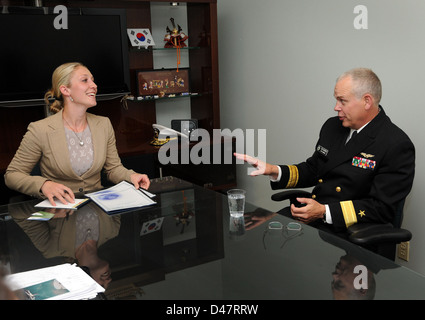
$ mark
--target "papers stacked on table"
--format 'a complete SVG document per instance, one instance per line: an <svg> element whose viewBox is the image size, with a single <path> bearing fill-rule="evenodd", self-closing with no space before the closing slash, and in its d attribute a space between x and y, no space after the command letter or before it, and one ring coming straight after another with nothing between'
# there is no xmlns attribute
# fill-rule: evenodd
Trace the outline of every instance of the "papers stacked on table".
<svg viewBox="0 0 425 320"><path fill-rule="evenodd" d="M97 294L105 291L105 289L79 267L74 264L64 264L56 266L38 269L9 275L5 278L6 283L12 291L23 290L24 294L30 300L78 300L95 298Z"/></svg>
<svg viewBox="0 0 425 320"><path fill-rule="evenodd" d="M48 199L45 200L35 205L35 207L48 208L63 209L67 209L76 210L89 201L89 199L88 198L84 198L82 199L74 199L74 203L64 204L60 201L56 199L55 198L55 202L56 206L53 206Z"/></svg>
<svg viewBox="0 0 425 320"><path fill-rule="evenodd" d="M123 181L118 184L107 189L87 194L86 195L107 213L116 213L135 208L139 208L156 204L151 198L155 196L155 195L142 189L137 189L131 184L125 181Z"/></svg>

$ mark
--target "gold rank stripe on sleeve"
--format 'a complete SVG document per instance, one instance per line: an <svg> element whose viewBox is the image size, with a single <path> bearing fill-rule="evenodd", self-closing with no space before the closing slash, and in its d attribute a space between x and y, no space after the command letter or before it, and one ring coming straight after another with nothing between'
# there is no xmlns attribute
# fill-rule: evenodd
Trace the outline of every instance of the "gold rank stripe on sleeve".
<svg viewBox="0 0 425 320"><path fill-rule="evenodd" d="M356 223L357 223L357 217L355 211L354 206L352 201L341 201L340 203L342 210L343 215L345 223L347 228Z"/></svg>
<svg viewBox="0 0 425 320"><path fill-rule="evenodd" d="M289 169L289 177L288 182L286 188L292 188L296 186L298 182L299 177L298 168L294 165L289 165L287 166Z"/></svg>

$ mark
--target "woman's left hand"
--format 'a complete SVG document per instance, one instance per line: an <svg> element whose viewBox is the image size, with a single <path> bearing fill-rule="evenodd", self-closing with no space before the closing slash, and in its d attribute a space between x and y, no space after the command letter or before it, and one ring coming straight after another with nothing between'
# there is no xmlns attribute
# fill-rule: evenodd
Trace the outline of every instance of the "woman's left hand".
<svg viewBox="0 0 425 320"><path fill-rule="evenodd" d="M150 185L150 181L149 177L145 174L143 174L135 173L131 175L131 181L137 190L140 187L144 189L148 189Z"/></svg>

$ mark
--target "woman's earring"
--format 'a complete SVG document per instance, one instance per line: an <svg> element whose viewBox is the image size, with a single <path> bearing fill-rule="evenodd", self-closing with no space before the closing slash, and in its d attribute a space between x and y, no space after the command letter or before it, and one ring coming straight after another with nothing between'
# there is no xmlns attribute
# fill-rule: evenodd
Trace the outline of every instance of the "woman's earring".
<svg viewBox="0 0 425 320"><path fill-rule="evenodd" d="M70 99L72 103L74 101L72 97L70 95Z"/></svg>

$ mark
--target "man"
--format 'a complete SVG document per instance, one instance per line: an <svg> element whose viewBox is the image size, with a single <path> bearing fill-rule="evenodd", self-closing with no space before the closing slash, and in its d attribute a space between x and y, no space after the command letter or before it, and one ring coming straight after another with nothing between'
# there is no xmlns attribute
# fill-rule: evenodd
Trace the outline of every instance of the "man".
<svg viewBox="0 0 425 320"><path fill-rule="evenodd" d="M339 115L327 120L323 126L313 155L304 162L294 165L272 165L247 155L235 154L238 159L242 159L256 168L250 175L270 175L272 189L314 187L311 198L297 198L305 206L297 207L293 204L279 213L291 216L296 219L309 224L338 233L344 233L351 224L368 222L383 223L392 222L398 205L409 193L413 183L415 164L415 151L413 143L403 131L393 124L380 105L381 93L381 82L371 69L357 68L344 73L338 78L334 91L336 102L334 109ZM350 138L356 130L355 137Z"/></svg>

